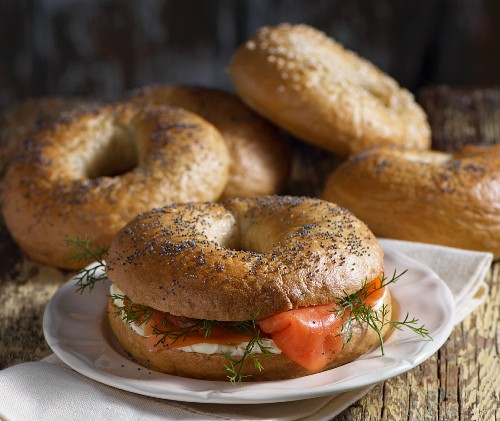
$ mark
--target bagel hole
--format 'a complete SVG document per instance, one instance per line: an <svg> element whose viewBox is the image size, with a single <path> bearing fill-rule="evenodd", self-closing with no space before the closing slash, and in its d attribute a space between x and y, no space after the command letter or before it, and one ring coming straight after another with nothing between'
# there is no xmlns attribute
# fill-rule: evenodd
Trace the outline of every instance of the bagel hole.
<svg viewBox="0 0 500 421"><path fill-rule="evenodd" d="M204 228L205 233L209 239L213 241L223 248L234 251L253 252L261 254L264 250L260 243L262 242L263 237L260 231L258 235L260 241L252 236L247 236L246 227L241 227L241 220L237 220L233 215L227 213L226 218L215 218L211 220L207 227Z"/></svg>
<svg viewBox="0 0 500 421"><path fill-rule="evenodd" d="M268 238L268 233L260 230L261 226L255 225L247 224L244 217L240 215L233 230L233 235L230 237L226 235L226 241L220 243L221 245L226 248L236 251L251 252L261 254L265 252L269 249Z"/></svg>
<svg viewBox="0 0 500 421"><path fill-rule="evenodd" d="M139 162L139 155L134 135L131 130L125 127L113 127L112 131L107 136L103 136L100 142L96 142L96 149L86 168L88 178L93 179L100 177L114 177L131 171L136 168Z"/></svg>

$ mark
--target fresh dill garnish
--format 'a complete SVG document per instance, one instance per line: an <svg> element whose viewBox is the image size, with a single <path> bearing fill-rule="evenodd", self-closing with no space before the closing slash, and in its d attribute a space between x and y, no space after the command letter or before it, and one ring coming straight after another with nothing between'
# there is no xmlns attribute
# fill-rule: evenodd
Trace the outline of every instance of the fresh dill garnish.
<svg viewBox="0 0 500 421"><path fill-rule="evenodd" d="M209 337L212 325L219 322L209 320L191 319L186 318L184 321L185 326L176 326L168 321L168 315L166 312L161 321L162 329L156 324L152 326L152 334L159 337L158 342L154 345L165 344L168 338L170 346L179 340L185 341L192 332L205 331L205 337ZM139 326L148 323L156 312L153 308L140 304L135 303L126 295L115 294L108 296L113 300L123 301L123 305L117 306L117 310L113 313L118 316L128 323L134 323Z"/></svg>
<svg viewBox="0 0 500 421"><path fill-rule="evenodd" d="M406 270L398 275L394 272L391 278L386 277L384 273L379 278L380 284L375 286L371 283L366 282L360 290L352 294L347 294L336 302L337 308L332 311L339 317L343 319L339 336L341 336L345 346L352 338L354 325L361 323L365 324L375 331L378 337L382 355L384 355L384 342L382 334L383 328L388 325L400 330L407 328L411 330L415 333L425 338L432 339L424 325L419 325L419 320L415 318L410 318L407 312L403 321L392 321L388 316L390 312L388 307L384 304L377 310L373 308L365 301L370 295L383 288L398 281L407 271Z"/></svg>
<svg viewBox="0 0 500 421"><path fill-rule="evenodd" d="M240 358L235 358L227 353L222 353L230 363L226 367L229 381L234 384L242 384L244 378L251 377L251 375L245 375L242 373L244 365L248 358L252 360L255 368L257 368L261 372L264 368L259 359L254 351L255 346L259 349L262 356L269 356L270 352L269 351L270 347L265 345L264 340L260 335L261 331L256 325L255 318L248 321L232 322L229 329L235 333L241 333L249 335L250 338L245 347L243 354Z"/></svg>
<svg viewBox="0 0 500 421"><path fill-rule="evenodd" d="M153 334L160 338L159 339L155 346L166 343L167 339L172 341L168 343L173 346L178 340L185 341L189 335L195 332L204 332L204 337L210 337L212 326L219 323L219 322L211 320L191 319L187 319L186 326L176 326L169 322L167 317L164 317L162 324L166 328L162 329L157 326L158 325L153 326Z"/></svg>
<svg viewBox="0 0 500 421"><path fill-rule="evenodd" d="M148 322L154 314L155 310L150 307L132 302L126 295L113 294L109 296L114 301L118 300L123 302L123 305L117 306L117 310L114 312L115 316L119 316L127 323L134 323L139 326Z"/></svg>
<svg viewBox="0 0 500 421"><path fill-rule="evenodd" d="M93 239L76 237L75 239L67 239L66 242L70 247L70 256L68 260L77 262L90 260L95 262L95 263L78 271L75 276L77 292L83 293L84 290L88 288L90 293L94 287L96 282L105 280L107 278L104 272L100 272L105 266L104 258L108 251L109 247L107 246L97 246Z"/></svg>

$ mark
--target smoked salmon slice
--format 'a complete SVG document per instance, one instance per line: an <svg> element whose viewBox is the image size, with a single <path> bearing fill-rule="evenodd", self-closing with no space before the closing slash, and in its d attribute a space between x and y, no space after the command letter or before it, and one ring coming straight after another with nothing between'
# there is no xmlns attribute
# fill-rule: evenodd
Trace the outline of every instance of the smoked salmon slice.
<svg viewBox="0 0 500 421"><path fill-rule="evenodd" d="M343 345L342 340L338 335L341 329L342 319L332 312L332 305L322 305L320 306L306 307L287 311L267 318L258 322L260 328L266 333L270 334L272 339L285 355L293 361L311 371L317 371L324 367L331 359L341 351Z"/></svg>
<svg viewBox="0 0 500 421"><path fill-rule="evenodd" d="M259 321L258 324L262 331L270 335L274 342L288 358L310 371L315 372L322 369L341 352L344 344L344 336L342 332L342 324L349 315L348 309L341 317L335 310L339 308L332 304L299 308L283 312ZM365 303L371 306L382 297L384 292L379 277L365 286L361 297Z"/></svg>

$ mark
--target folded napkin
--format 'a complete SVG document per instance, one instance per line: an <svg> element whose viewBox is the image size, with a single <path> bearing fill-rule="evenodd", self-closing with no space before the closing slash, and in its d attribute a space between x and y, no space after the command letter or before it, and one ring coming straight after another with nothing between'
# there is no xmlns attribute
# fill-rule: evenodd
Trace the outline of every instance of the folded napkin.
<svg viewBox="0 0 500 421"><path fill-rule="evenodd" d="M288 421L305 419L315 421L329 420L369 392L372 386L335 395L292 402L252 405L232 405L177 402L151 398L127 392L104 385L82 376L65 365L53 354L43 361L25 363L0 371L0 420L16 421L27 420L97 420L143 421L166 420L265 420ZM488 289L484 280L492 262L492 254L417 243L381 239L383 249L403 254L432 269L447 283L454 297L456 306L456 323L458 323L483 302L487 295Z"/></svg>
<svg viewBox="0 0 500 421"><path fill-rule="evenodd" d="M484 280L491 266L493 259L493 254L420 243L385 239L379 239L379 242L384 249L404 254L412 259L424 264L435 272L448 286L454 298L455 304L455 324L459 323L485 300L488 294L488 286Z"/></svg>

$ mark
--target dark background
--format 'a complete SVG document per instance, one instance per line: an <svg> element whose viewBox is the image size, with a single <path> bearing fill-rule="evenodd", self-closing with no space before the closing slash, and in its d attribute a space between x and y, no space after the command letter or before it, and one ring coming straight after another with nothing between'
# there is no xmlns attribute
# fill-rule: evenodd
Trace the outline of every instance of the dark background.
<svg viewBox="0 0 500 421"><path fill-rule="evenodd" d="M415 92L422 86L441 84L478 87L500 85L500 0L494 0L314 0L308 1L270 0L0 0L0 108L30 96L53 95L90 95L114 99L133 87L156 82L175 83L196 83L232 90L225 68L235 48L261 26L285 22L310 24L328 33L349 48L369 59L398 80L400 84Z"/></svg>

